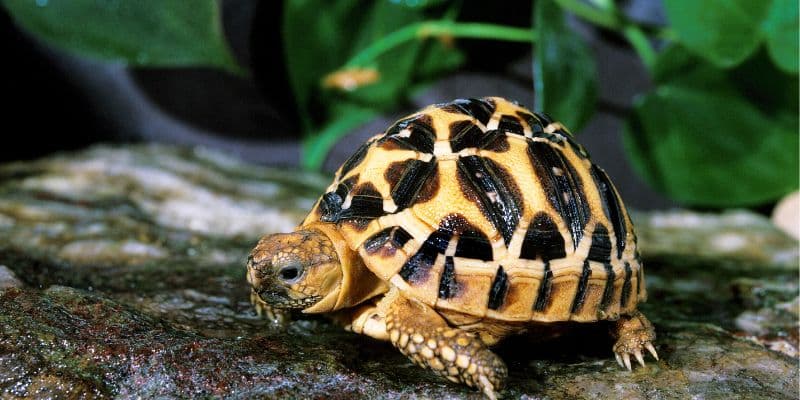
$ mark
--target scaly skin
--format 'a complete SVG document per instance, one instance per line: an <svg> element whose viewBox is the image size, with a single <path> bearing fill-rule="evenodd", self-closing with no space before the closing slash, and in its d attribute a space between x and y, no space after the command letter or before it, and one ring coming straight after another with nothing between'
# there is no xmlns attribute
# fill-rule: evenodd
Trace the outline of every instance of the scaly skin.
<svg viewBox="0 0 800 400"><path fill-rule="evenodd" d="M621 317L615 324L612 330L612 334L617 340L613 347L613 351L618 363L630 371L632 368L630 358L632 354L640 365L644 366L643 349L648 350L655 359L658 360L658 355L652 343L656 337L653 325L644 315L637 311L629 315Z"/></svg>

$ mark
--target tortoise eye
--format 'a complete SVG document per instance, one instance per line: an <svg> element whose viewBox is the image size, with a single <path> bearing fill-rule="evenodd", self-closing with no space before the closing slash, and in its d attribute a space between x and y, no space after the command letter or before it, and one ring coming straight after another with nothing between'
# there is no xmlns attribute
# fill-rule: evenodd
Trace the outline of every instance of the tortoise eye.
<svg viewBox="0 0 800 400"><path fill-rule="evenodd" d="M278 273L281 280L289 282L297 279L301 275L302 271L302 267L298 264L291 264L280 269Z"/></svg>

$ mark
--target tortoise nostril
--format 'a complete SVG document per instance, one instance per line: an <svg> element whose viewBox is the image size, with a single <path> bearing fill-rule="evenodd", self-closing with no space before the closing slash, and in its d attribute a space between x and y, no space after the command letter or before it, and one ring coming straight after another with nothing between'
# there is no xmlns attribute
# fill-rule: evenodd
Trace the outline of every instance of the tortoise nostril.
<svg viewBox="0 0 800 400"><path fill-rule="evenodd" d="M290 265L280 269L279 274L280 278L285 281L290 281L294 280L300 276L301 270L300 266L296 265Z"/></svg>

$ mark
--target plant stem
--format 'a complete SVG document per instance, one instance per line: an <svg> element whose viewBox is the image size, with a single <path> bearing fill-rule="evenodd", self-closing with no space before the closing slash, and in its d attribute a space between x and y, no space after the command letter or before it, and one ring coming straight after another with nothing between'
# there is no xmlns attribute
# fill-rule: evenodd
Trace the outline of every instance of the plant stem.
<svg viewBox="0 0 800 400"><path fill-rule="evenodd" d="M349 68L365 66L381 55L406 42L431 37L443 36L467 38L487 39L520 42L532 42L536 40L536 32L530 29L510 27L499 25L479 23L460 23L447 20L421 22L409 25L387 35L377 40L359 52L346 63L344 68Z"/></svg>

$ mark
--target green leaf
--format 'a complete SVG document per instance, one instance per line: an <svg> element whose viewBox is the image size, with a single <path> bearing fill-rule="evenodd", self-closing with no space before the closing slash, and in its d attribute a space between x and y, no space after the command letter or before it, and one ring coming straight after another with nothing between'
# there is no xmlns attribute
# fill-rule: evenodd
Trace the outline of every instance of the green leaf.
<svg viewBox="0 0 800 400"><path fill-rule="evenodd" d="M731 90L707 90L691 87L681 81L662 85L637 103L633 117L626 126L624 141L629 156L635 168L657 189L677 200L689 205L719 207L745 206L763 204L798 188L798 134L780 120L770 119Z"/></svg>
<svg viewBox="0 0 800 400"><path fill-rule="evenodd" d="M441 40L433 39L425 42L419 57L419 62L414 66L413 73L413 79L416 80L428 81L438 77L445 72L454 70L463 64L465 60L464 54L453 47L453 43L446 43Z"/></svg>
<svg viewBox="0 0 800 400"><path fill-rule="evenodd" d="M786 125L797 132L798 120L797 110L800 105L797 94L800 89L797 75L789 74L776 67L764 49L758 51L738 66L728 69L718 68L691 53L679 44L672 44L663 50L658 56L653 69L653 77L656 84L669 83L712 92L724 93L731 96L741 96L768 118L791 119Z"/></svg>
<svg viewBox="0 0 800 400"><path fill-rule="evenodd" d="M217 2L213 0L188 1L182 0L140 0L134 1L112 0L0 0L17 23L37 37L54 46L83 55L100 59L117 61L136 66L186 66L191 65L219 67L234 72L242 72L230 53L223 35Z"/></svg>
<svg viewBox="0 0 800 400"><path fill-rule="evenodd" d="M536 1L534 12L534 24L539 36L535 45L534 72L534 87L537 100L536 110L548 113L574 131L580 130L589 119L594 112L597 93L597 75L594 60L587 46L575 32L567 26L562 10L551 0Z"/></svg>
<svg viewBox="0 0 800 400"><path fill-rule="evenodd" d="M769 13L763 25L763 30L769 54L777 65L786 72L798 74L798 53L800 50L798 46L798 37L800 33L798 29L800 17L800 13L797 0L773 0Z"/></svg>
<svg viewBox="0 0 800 400"><path fill-rule="evenodd" d="M697 57L678 44L670 44L658 54L652 70L652 79L657 83L668 81L693 70L698 64Z"/></svg>
<svg viewBox="0 0 800 400"><path fill-rule="evenodd" d="M797 131L798 112L797 111L800 106L798 95L800 88L797 75L786 72L773 63L771 57L766 49L762 49L737 67L726 71L727 79L738 91L742 95L765 115L771 118L780 118L787 115L793 118L794 131Z"/></svg>
<svg viewBox="0 0 800 400"><path fill-rule="evenodd" d="M665 7L668 18L677 36L677 40L693 52L720 67L729 67L737 65L750 55L757 48L761 41L761 24L770 6L770 1L754 0L665 0Z"/></svg>
<svg viewBox="0 0 800 400"><path fill-rule="evenodd" d="M284 5L282 28L285 50L285 60L291 85L299 110L307 131L312 128L311 115L311 101L315 92L319 90L320 81L328 73L336 69L346 61L356 34L355 29L348 29L347 18L353 13L364 10L357 0L344 0L330 3L324 13L319 12L319 3L312 0L287 0ZM361 21L355 20L352 24L356 25ZM283 61L276 58L276 62Z"/></svg>

